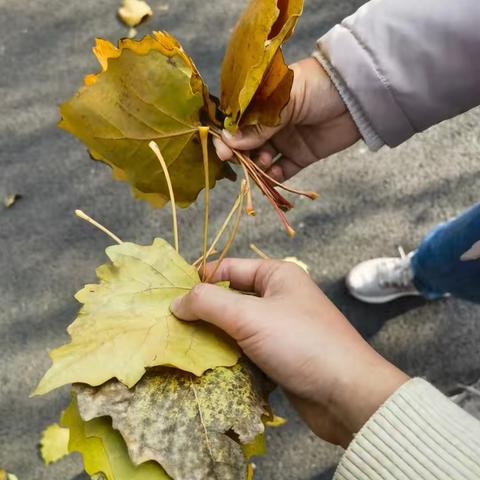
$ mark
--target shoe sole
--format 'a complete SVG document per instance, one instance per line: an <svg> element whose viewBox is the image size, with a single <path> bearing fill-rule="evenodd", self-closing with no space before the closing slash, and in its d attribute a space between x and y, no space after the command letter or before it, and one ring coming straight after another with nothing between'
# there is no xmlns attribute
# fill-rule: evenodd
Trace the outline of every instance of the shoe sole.
<svg viewBox="0 0 480 480"><path fill-rule="evenodd" d="M365 303L374 304L381 304L390 302L399 298L410 296L421 296L420 293L412 292L406 292L394 294L387 295L382 297L366 297L358 294L350 290L349 289L350 294L355 298Z"/></svg>

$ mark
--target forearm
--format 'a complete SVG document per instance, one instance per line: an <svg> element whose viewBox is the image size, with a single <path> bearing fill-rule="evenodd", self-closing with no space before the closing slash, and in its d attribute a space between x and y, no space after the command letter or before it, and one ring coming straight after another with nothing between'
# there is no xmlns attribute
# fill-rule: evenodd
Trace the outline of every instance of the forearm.
<svg viewBox="0 0 480 480"><path fill-rule="evenodd" d="M369 420L355 437L341 461L333 480L394 480L420 478L426 480L475 480L480 478L480 423L425 381L417 378L409 381L399 388Z"/></svg>
<svg viewBox="0 0 480 480"><path fill-rule="evenodd" d="M478 26L480 18L480 2L476 0L458 0L454 2L447 0L371 0L318 41L318 57L343 90L343 94L349 96L347 104L359 126L368 143L375 148L379 146L379 140L368 134L368 124L384 143L395 147L414 134L480 104L480 30Z"/></svg>

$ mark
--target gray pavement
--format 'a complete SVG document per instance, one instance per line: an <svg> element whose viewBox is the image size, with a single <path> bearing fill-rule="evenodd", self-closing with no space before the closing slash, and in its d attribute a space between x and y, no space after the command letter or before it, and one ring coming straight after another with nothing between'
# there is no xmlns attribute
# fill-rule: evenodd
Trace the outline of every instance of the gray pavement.
<svg viewBox="0 0 480 480"><path fill-rule="evenodd" d="M155 235L170 237L169 211L154 211L132 200L127 185L112 181L107 167L91 161L80 143L55 127L58 117L56 105L70 96L80 84L83 75L97 69L90 48L96 35L116 40L127 31L114 19L118 0L65 2L60 0L0 2L0 198L13 191L25 197L9 209L0 209L0 466L17 474L19 480L85 480L78 457L74 456L47 468L39 460L37 444L41 429L55 420L67 401L68 389L62 389L40 398L30 399L28 395L49 364L47 349L67 341L65 327L71 322L78 307L72 296L84 283L93 281L95 267L105 261L104 248L110 243L106 237L72 216L74 208L82 208L125 239L147 244ZM258 198L258 217L244 221L233 254L249 256L248 244L252 241L273 256L297 255L311 266L316 281L377 349L411 375L422 375L446 391L480 377L480 307L453 299L428 304L420 300L406 300L385 306L365 306L346 295L341 279L352 265L368 257L395 254L397 243L411 249L433 225L458 213L479 200L480 174L479 109L430 130L393 151L385 149L374 156L361 143L305 171L292 183L316 189L321 195L316 203L299 200L290 217L299 234L292 240L285 237L271 210ZM139 30L166 29L177 36L194 59L214 92L218 87L218 72L227 36L244 2L227 0L153 0L154 18ZM289 417L289 424L268 434L269 454L258 462L258 480L329 479L341 452L310 434L278 391L272 400L279 414ZM361 4L362 0L309 0L296 34L286 49L290 61L309 54L315 38ZM181 248L192 258L200 253L200 203L180 213ZM237 186L223 181L212 194L212 212L223 212ZM169 4L168 12L158 13L159 6ZM478 405L473 401L469 407L474 412Z"/></svg>

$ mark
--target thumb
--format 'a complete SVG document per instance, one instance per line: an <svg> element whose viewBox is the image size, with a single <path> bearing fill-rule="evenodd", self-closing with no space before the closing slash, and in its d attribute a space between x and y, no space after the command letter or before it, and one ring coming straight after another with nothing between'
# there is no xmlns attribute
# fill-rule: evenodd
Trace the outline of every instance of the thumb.
<svg viewBox="0 0 480 480"><path fill-rule="evenodd" d="M281 124L275 127L271 127L262 125L255 125L246 127L233 134L227 130L222 130L222 140L227 146L238 150L252 150L260 147L270 139L274 135L284 127L283 121Z"/></svg>
<svg viewBox="0 0 480 480"><path fill-rule="evenodd" d="M247 321L247 315L244 315L256 298L243 295L215 285L203 283L197 285L188 293L173 300L170 306L171 312L180 319L189 321L201 319L220 328L237 341L241 339L240 337L245 330L243 323Z"/></svg>

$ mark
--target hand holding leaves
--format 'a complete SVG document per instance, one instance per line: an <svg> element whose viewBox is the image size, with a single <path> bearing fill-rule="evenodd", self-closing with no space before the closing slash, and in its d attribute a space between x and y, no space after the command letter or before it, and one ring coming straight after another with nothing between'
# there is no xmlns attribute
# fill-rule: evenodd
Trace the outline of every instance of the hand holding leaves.
<svg viewBox="0 0 480 480"><path fill-rule="evenodd" d="M148 145L152 140L157 143L170 172L176 202L183 207L190 205L205 185L198 129L201 125L209 126L213 136L220 137L221 118L226 128L234 130L239 126L259 124L274 125L279 123L281 111L289 101L294 72L285 65L280 46L292 33L303 6L303 0L252 0L240 19L229 43L222 68L220 102L214 102L192 61L173 37L165 32L155 32L139 41L124 39L119 42L118 48L99 38L93 50L102 68L100 73L85 77L84 85L75 96L61 106L62 119L59 125L78 137L87 145L93 158L103 161L112 167L114 179L129 181L135 197L149 202L152 206L161 207L168 201L166 178ZM247 214L256 214L251 200L249 177L258 186L275 209L290 236L295 234L283 213L294 206L277 191L277 186L313 199L317 196L311 192L298 192L278 184L254 164L245 153L236 152L236 161L241 164L247 184ZM234 175L228 165L219 161L210 145L208 186L214 188L216 180Z"/></svg>

